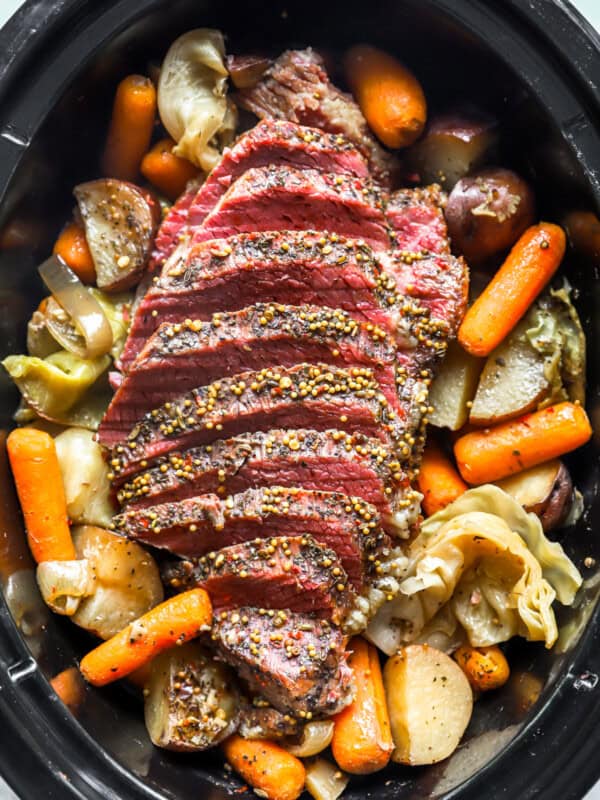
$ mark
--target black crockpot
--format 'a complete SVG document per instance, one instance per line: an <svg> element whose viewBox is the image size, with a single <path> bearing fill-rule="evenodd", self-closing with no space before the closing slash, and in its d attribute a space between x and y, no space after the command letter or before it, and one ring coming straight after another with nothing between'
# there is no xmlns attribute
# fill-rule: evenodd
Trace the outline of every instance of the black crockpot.
<svg viewBox="0 0 600 800"><path fill-rule="evenodd" d="M570 209L598 211L600 200L600 39L568 3L549 0L330 0L215 2L203 0L28 0L0 33L0 355L24 350L25 323L43 291L34 268L48 253L56 233L73 206L72 186L98 174L97 159L106 131L108 109L117 81L130 71L146 72L149 61L158 60L176 35L192 27L215 26L226 31L230 52L312 44L335 52L356 41L367 41L397 53L421 78L433 109L470 100L500 116L504 133L502 162L523 172L534 182L543 218L560 221ZM596 264L571 249L564 270L574 288L589 340L588 409L596 429L594 441L567 461L586 502L586 511L576 528L561 532L561 541L584 575L585 582L574 609L559 609L560 640L553 652L520 641L510 645L511 679L502 690L478 702L463 744L451 759L427 769L394 768L350 782L347 800L439 797L477 800L502 797L577 800L600 775L600 647L600 618L595 608L600 580L600 545L595 535L600 513L598 443L600 369L596 349L600 316L600 283ZM93 642L63 619L49 616L29 595L25 616L7 569L0 566L0 576L7 601L0 602L0 770L23 800L51 798L218 800L240 786L215 752L186 758L152 748L144 731L140 698L125 686L88 691L75 719L52 691L47 679L79 659ZM32 578L31 563L22 547L22 523L10 505L12 488L3 475L0 490L0 534L0 565L9 550L24 576ZM18 398L4 374L0 376L0 419L7 427ZM27 234L20 244L4 234L16 225Z"/></svg>

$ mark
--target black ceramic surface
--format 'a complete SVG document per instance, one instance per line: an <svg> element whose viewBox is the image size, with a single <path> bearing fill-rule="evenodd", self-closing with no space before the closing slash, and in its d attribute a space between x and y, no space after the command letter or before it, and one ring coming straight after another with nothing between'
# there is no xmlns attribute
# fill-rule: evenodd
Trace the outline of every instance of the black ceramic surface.
<svg viewBox="0 0 600 800"><path fill-rule="evenodd" d="M73 205L72 185L97 174L96 162L116 81L129 71L145 71L149 60L159 58L177 34L196 26L218 26L227 33L230 52L311 44L335 51L361 39L397 52L422 79L433 109L470 99L500 115L503 127L503 162L524 171L535 184L544 218L558 220L569 210L600 208L600 42L568 4L541 0L378 0L372 4L352 0L212 3L207 0L28 1L0 34L0 232L15 219L26 224L26 244L0 250L0 356L23 349L26 320L42 294L34 266L47 255L55 234ZM511 680L503 690L478 702L463 745L446 763L413 771L397 767L351 783L346 798L499 798L577 800L600 775L597 751L600 741L600 620L595 610L600 572L583 564L586 556L600 561L600 548L595 531L600 513L598 447L600 431L598 341L600 314L599 266L570 251L563 271L574 285L589 339L589 410L596 429L593 443L568 461L588 508L576 529L561 532L561 540L586 580L575 609L560 610L561 639L551 654L539 646L515 643L510 647ZM217 753L182 758L151 748L143 726L140 697L123 687L89 691L76 720L56 698L46 680L78 659L93 643L66 621L31 607L17 630L9 609L19 611L6 575L0 574L9 603L0 601L0 769L23 800L129 798L219 799L240 784L225 771ZM8 426L17 398L5 376L0 374L0 425ZM0 531L0 552L17 549L23 534L17 514ZM11 486L0 486L0 510L9 506ZM20 566L25 571L32 567L24 553Z"/></svg>

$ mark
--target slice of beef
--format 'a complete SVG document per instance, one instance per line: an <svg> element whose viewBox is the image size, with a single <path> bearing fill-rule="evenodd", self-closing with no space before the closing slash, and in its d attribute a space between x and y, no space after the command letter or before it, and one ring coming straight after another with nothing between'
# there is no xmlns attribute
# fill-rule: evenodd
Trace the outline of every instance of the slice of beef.
<svg viewBox="0 0 600 800"><path fill-rule="evenodd" d="M266 120L244 133L231 148L226 149L220 162L213 170L197 193L189 209L189 225L199 226L216 205L221 197L236 179L249 169L274 165L288 166L297 169L309 169L323 172L345 174L361 178L369 178L369 172L366 160L346 138L325 133L319 130L299 125L293 122L276 120Z"/></svg>
<svg viewBox="0 0 600 800"><path fill-rule="evenodd" d="M126 536L156 547L165 548L180 556L195 557L248 540L281 534L289 537L310 534L317 541L335 551L355 590L360 591L379 548L390 543L388 537L383 533L377 508L359 498L333 493L290 487L273 487L252 489L224 500L213 494L201 495L173 503L167 503L125 512L113 520L114 527Z"/></svg>
<svg viewBox="0 0 600 800"><path fill-rule="evenodd" d="M277 304L258 304L239 311L216 314L207 322L189 319L182 323L161 325L140 353L117 389L99 429L99 440L105 444L104 432L118 427L128 429L146 413L179 394L196 387L247 371L292 366L302 363L321 363L343 367L371 368L385 398L395 412L402 413L397 400L395 366L397 358L397 347L386 331L370 324L358 323L345 311L311 306L288 306Z"/></svg>
<svg viewBox="0 0 600 800"><path fill-rule="evenodd" d="M154 272L159 270L185 236L188 220L189 209L199 189L199 182L191 181L185 191L171 207L162 222L155 238L149 271Z"/></svg>
<svg viewBox="0 0 600 800"><path fill-rule="evenodd" d="M333 550L326 548L308 535L300 537L274 537L267 539L257 539L212 551L205 556L168 565L163 569L163 579L173 590L182 591L196 587L204 588L210 596L214 608L218 610L235 608L245 604L268 609L289 609L302 613L314 613L337 624L342 624L354 604L355 596L346 573Z"/></svg>
<svg viewBox="0 0 600 800"><path fill-rule="evenodd" d="M256 86L237 92L236 99L240 106L254 113L261 118L285 119L333 133L341 133L356 145L367 157L373 175L383 186L389 186L398 171L398 162L395 156L386 151L371 132L361 111L351 96L342 92L332 85L326 72L323 60L313 49L285 51L266 72Z"/></svg>
<svg viewBox="0 0 600 800"><path fill-rule="evenodd" d="M177 501L203 494L216 493L223 497L240 493L250 488L274 485L340 493L361 498L378 508L384 529L395 534L406 524L404 518L413 504L416 494L410 490L396 455L377 440L357 434L346 434L340 431L319 432L312 430L274 430L267 433L257 432L172 454L160 460L156 466L138 474L118 490L118 501L130 509Z"/></svg>
<svg viewBox="0 0 600 800"><path fill-rule="evenodd" d="M390 196L386 209L386 214L395 233L395 247L403 251L414 253L425 252L450 254L450 243L443 211L447 198L439 185L433 184L429 186L400 189Z"/></svg>
<svg viewBox="0 0 600 800"><path fill-rule="evenodd" d="M150 335L164 322L181 323L187 318L208 319L216 312L234 311L259 302L285 303L289 305L311 304L343 309L357 319L371 322L385 328L391 327L390 314L400 303L394 284L368 246L335 234L326 235L312 231L283 231L242 234L223 239L199 243L184 251L178 259L171 259L157 283L151 286L137 310L119 364L120 369L126 372Z"/></svg>
<svg viewBox="0 0 600 800"><path fill-rule="evenodd" d="M371 371L365 368L340 369L319 365L302 364L288 369L278 368L244 373L183 393L145 415L131 427L123 417L112 417L112 427L104 426L102 430L102 442L114 444L111 459L114 474L120 480L165 454L242 433L275 428L311 428L317 430L336 428L350 432L359 432L375 437L388 444L401 435L401 430ZM125 446L116 452L118 444Z"/></svg>
<svg viewBox="0 0 600 800"><path fill-rule="evenodd" d="M307 719L329 716L339 711L351 701L353 691L352 674L346 662L343 636L339 628L326 620L284 609L272 612L244 605L238 609L217 615L213 623L212 638L222 659L233 666L244 681L282 713Z"/></svg>
<svg viewBox="0 0 600 800"><path fill-rule="evenodd" d="M251 702L243 703L240 708L237 733L244 738L274 740L291 737L297 738L302 729L302 725L298 718L286 713L279 711L262 698L256 698Z"/></svg>
<svg viewBox="0 0 600 800"><path fill-rule="evenodd" d="M249 170L236 180L205 219L201 227L194 229L192 238L194 242L227 237L244 232L286 230L310 230L327 231L363 240L378 250L386 250L390 244L389 227L383 212L383 197L379 189L369 180L341 174L324 173L309 169L299 170L289 167L273 165Z"/></svg>

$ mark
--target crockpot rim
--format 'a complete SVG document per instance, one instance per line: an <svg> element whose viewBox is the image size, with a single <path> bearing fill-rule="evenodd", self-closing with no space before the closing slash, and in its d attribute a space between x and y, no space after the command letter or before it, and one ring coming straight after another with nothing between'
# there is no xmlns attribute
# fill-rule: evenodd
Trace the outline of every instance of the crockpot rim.
<svg viewBox="0 0 600 800"><path fill-rule="evenodd" d="M22 640L3 600L0 605L0 715L4 722L3 749L0 771L23 799L51 797L99 800L106 797L159 800L163 797L101 748L57 699ZM600 696L583 691L576 678L586 672L600 674L600 611L597 607L573 653L569 670L558 681L551 696L500 754L464 783L444 795L445 799L476 800L483 790L494 796L492 789L517 792L523 798L540 794L549 799L578 800L600 775L600 765L594 762L600 735L596 730L600 714ZM534 0L524 6L517 0L504 0L515 24L539 26L541 14L548 26L542 33L543 47L555 50L555 55L589 107L600 108L600 100L586 80L600 86L600 37L570 4L561 0ZM83 0L28 0L0 31L0 101L8 88L31 69L35 56L51 46L68 21L90 4ZM576 726L571 722L568 746L555 747L552 767L535 776L535 783L512 780L504 762L512 769L535 759L551 732L560 732L562 712L577 720ZM26 131L12 130L5 120L0 136L0 162L6 153L0 172L0 198L5 191L23 153L42 119ZM590 120L565 119L562 133L572 147ZM600 201L600 183L592 167L579 153L581 162L588 172L596 202ZM431 4L447 12L456 11L454 0L430 0ZM566 42L555 43L548 29L561 24ZM127 3L119 1L101 4L98 15ZM136 12L156 5L159 0L140 0ZM484 7L485 3L468 0L463 5ZM589 47L595 62L590 77Z"/></svg>

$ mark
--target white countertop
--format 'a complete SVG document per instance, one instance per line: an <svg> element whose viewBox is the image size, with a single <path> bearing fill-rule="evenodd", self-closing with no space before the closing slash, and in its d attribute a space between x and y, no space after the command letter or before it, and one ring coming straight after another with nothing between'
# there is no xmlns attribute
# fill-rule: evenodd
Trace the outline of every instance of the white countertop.
<svg viewBox="0 0 600 800"><path fill-rule="evenodd" d="M600 29L600 0L572 0L573 4L580 10L597 29ZM22 3L22 0L0 0L0 27L13 14ZM0 779L0 800L19 800L16 796L4 782ZM584 800L600 800L600 781L589 793Z"/></svg>

